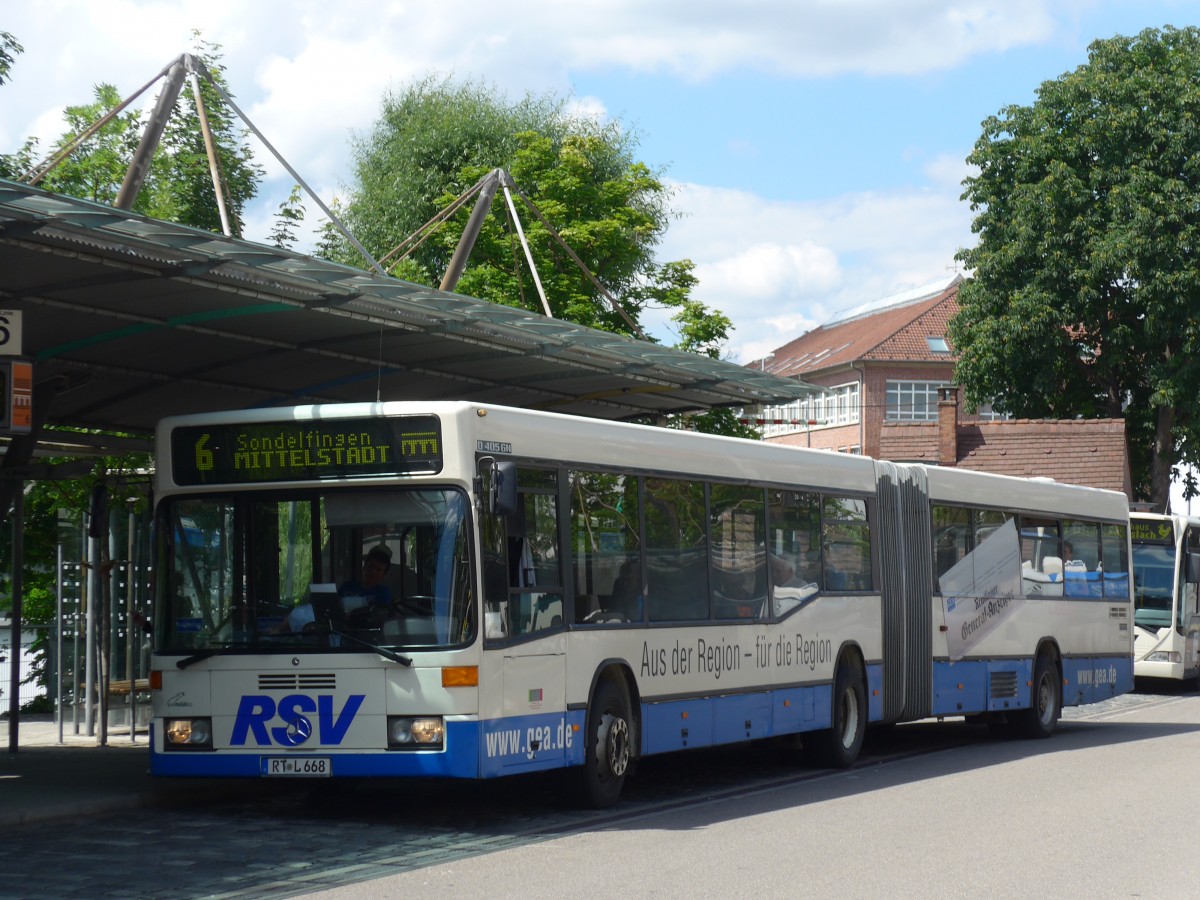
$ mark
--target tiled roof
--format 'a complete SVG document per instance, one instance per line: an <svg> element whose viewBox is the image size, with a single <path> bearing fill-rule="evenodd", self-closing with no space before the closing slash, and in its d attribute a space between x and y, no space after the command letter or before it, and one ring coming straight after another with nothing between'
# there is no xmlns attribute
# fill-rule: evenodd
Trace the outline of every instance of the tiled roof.
<svg viewBox="0 0 1200 900"><path fill-rule="evenodd" d="M1125 435L1125 421L1120 419L1076 420L1030 420L961 424L958 429L958 467L1022 476L1044 476L1060 481L1118 490L1130 495L1131 485Z"/></svg>
<svg viewBox="0 0 1200 900"><path fill-rule="evenodd" d="M748 364L776 375L798 377L825 369L846 365L861 359L904 362L917 361L953 361L953 354L933 352L927 341L927 337L944 337L947 322L958 310L956 299L961 276L957 276L933 295L901 295L898 301L888 304L882 302L861 306L865 311L858 315L842 314L775 350L773 358Z"/></svg>
<svg viewBox="0 0 1200 900"><path fill-rule="evenodd" d="M1024 477L1048 477L1057 481L1122 491L1129 495L1131 487L1126 445L1124 420L1018 420L959 424L958 429L957 467ZM924 423L885 423L880 432L880 457L936 464L938 455L937 422Z"/></svg>

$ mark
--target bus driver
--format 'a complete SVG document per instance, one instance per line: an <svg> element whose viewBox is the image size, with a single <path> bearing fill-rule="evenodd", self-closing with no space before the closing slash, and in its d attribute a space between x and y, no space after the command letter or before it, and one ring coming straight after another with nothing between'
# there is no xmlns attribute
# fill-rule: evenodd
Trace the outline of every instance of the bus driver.
<svg viewBox="0 0 1200 900"><path fill-rule="evenodd" d="M371 548L364 558L360 577L346 582L338 589L342 613L354 619L367 619L375 610L375 616L386 617L391 611L391 593L383 581L391 566L391 551L386 545L380 544ZM298 604L286 617L283 630L298 633L316 622L317 615L313 602Z"/></svg>

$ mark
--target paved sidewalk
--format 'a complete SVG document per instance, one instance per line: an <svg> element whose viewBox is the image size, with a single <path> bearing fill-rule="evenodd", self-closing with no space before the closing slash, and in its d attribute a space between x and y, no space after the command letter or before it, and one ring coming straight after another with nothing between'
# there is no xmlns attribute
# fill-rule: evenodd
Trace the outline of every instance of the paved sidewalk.
<svg viewBox="0 0 1200 900"><path fill-rule="evenodd" d="M146 732L139 732L131 743L127 727L109 731L107 747L98 745L98 736L76 735L70 721L64 724L63 743L59 744L58 725L52 721L21 718L18 728L18 751L9 752L9 720L0 720L0 829L38 822L80 818L150 806L165 806L212 802L245 795L251 782L232 779L183 779L152 777L149 773L149 750Z"/></svg>

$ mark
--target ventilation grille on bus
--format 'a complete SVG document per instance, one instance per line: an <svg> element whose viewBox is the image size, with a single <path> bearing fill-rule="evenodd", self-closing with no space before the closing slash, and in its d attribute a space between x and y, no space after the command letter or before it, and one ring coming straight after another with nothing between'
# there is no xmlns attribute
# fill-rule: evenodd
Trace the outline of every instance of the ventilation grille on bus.
<svg viewBox="0 0 1200 900"><path fill-rule="evenodd" d="M992 699L1016 698L1018 691L1018 677L1016 672L991 672L990 677L990 695Z"/></svg>
<svg viewBox="0 0 1200 900"><path fill-rule="evenodd" d="M336 674L308 673L272 673L258 675L259 690L332 690L336 688Z"/></svg>

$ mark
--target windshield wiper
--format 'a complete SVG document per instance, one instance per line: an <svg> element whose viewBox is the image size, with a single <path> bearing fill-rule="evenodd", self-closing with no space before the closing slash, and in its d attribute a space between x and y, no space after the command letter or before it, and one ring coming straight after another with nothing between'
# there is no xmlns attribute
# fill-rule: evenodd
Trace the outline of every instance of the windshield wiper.
<svg viewBox="0 0 1200 900"><path fill-rule="evenodd" d="M412 659L404 655L349 634L330 628L329 634L334 635L370 650L388 659L407 667L411 667Z"/></svg>
<svg viewBox="0 0 1200 900"><path fill-rule="evenodd" d="M198 651L194 654L177 661L176 666L180 669L185 669L196 663L213 656L235 648L248 648L257 646L256 642L248 640L231 640L220 642L220 646L212 646Z"/></svg>
<svg viewBox="0 0 1200 900"><path fill-rule="evenodd" d="M208 658L220 652L219 649L205 649L183 659L177 661L176 666L180 669L185 669L195 663Z"/></svg>

